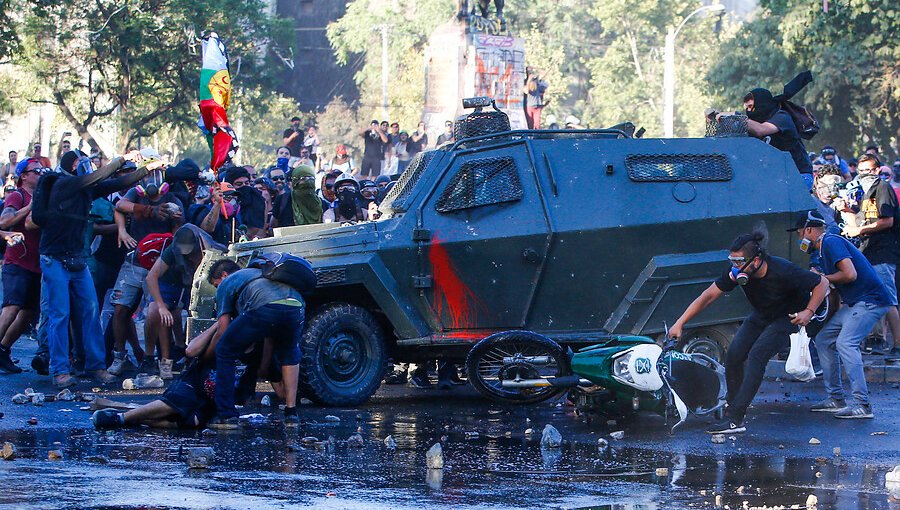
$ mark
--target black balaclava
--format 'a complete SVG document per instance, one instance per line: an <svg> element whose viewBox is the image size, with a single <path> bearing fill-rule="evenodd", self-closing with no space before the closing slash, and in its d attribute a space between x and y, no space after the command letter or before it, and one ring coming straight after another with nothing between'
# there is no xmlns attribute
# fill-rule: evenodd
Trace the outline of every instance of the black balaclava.
<svg viewBox="0 0 900 510"><path fill-rule="evenodd" d="M772 94L768 89L762 88L755 88L749 92L754 100L754 110L746 112L747 116L754 121L762 123L767 121L778 111L779 107Z"/></svg>
<svg viewBox="0 0 900 510"><path fill-rule="evenodd" d="M80 151L76 150L72 150L65 153L60 159L59 165L67 174L75 175L76 172L72 165L84 154Z"/></svg>
<svg viewBox="0 0 900 510"><path fill-rule="evenodd" d="M338 208L341 217L345 219L356 219L359 208L359 192L355 189L350 189L340 192L337 196L339 201Z"/></svg>

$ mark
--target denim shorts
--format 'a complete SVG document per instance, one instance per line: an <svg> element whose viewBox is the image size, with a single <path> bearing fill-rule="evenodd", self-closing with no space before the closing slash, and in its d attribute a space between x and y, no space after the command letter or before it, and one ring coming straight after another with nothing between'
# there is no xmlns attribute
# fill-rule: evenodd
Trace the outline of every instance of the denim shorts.
<svg viewBox="0 0 900 510"><path fill-rule="evenodd" d="M138 265L133 263L126 259L119 272L116 281L110 300L110 304L124 306L130 309L135 309L139 305L144 293L144 283L149 271Z"/></svg>
<svg viewBox="0 0 900 510"><path fill-rule="evenodd" d="M898 295L895 281L896 269L896 264L883 263L873 265L875 271L887 290L891 305L896 306L898 305Z"/></svg>
<svg viewBox="0 0 900 510"><path fill-rule="evenodd" d="M215 406L212 400L207 396L201 381L194 377L180 378L173 381L159 399L174 409L178 415L177 424L182 428L195 428L202 427L215 413Z"/></svg>
<svg viewBox="0 0 900 510"><path fill-rule="evenodd" d="M39 310L40 306L41 284L41 275L27 270L15 264L4 264L0 273L0 279L2 279L3 292L2 307L17 306L26 310Z"/></svg>

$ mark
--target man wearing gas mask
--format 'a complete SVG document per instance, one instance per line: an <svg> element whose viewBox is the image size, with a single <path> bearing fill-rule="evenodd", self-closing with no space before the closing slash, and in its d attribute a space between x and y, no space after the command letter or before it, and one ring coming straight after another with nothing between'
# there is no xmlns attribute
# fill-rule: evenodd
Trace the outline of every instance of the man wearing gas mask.
<svg viewBox="0 0 900 510"><path fill-rule="evenodd" d="M96 199L131 186L153 170L152 165L147 165L130 174L114 179L107 179L128 161L141 161L143 157L136 151L115 159L95 172L89 158L79 151L70 151L62 156L60 166L64 173L43 175L36 194L48 193L44 203L33 206L31 222L42 229L40 244L41 288L41 312L47 316L47 336L50 353L51 371L56 387L63 388L76 384L69 363L69 322L71 318L80 330L85 352L85 367L98 381L106 383L116 380L106 369L103 336L100 331L99 306L91 276L83 257L84 242L92 202Z"/></svg>
<svg viewBox="0 0 900 510"><path fill-rule="evenodd" d="M125 345L132 333L133 314L137 312L146 291L145 283L149 269L140 265L136 246L151 234L174 233L183 223L184 206L177 197L170 193L163 171L160 166L146 174L138 185L128 191L116 204L119 243L132 250L127 255L120 269L110 300L114 310L112 324L115 341L113 362L108 370L116 376L124 369L126 356ZM166 379L171 378L172 361L168 343L159 346L160 360L154 360L157 344L159 321L158 314L149 314L145 326L145 355L140 371L147 373L157 373ZM154 160L158 155L150 149L145 149L141 152ZM124 221L127 216L131 222Z"/></svg>
<svg viewBox="0 0 900 510"><path fill-rule="evenodd" d="M829 396L824 400L812 406L810 411L834 413L835 418L853 419L874 417L870 406L861 353L861 345L869 331L886 313L891 303L890 296L872 266L853 244L839 235L826 232L826 220L816 211L809 210L799 213L793 228L788 231L797 231L801 251L818 256L822 274L839 291L843 306L829 319L816 336L816 345L822 364L825 388ZM841 367L849 378L853 402L846 403L841 378Z"/></svg>
<svg viewBox="0 0 900 510"><path fill-rule="evenodd" d="M828 280L817 274L805 270L785 259L767 254L764 248L765 234L760 231L739 236L731 245L728 258L732 265L697 298L692 302L670 329L666 348L674 348L681 337L685 325L725 293L741 287L754 312L741 325L728 348L725 359L728 404L724 419L708 429L709 433L738 433L746 431L744 420L746 411L758 390L768 361L790 343L790 334L798 332L798 327L807 325L826 296L829 288Z"/></svg>
<svg viewBox="0 0 900 510"><path fill-rule="evenodd" d="M872 265L889 293L891 305L886 315L887 322L892 334L894 345L886 344L884 350L893 355L899 354L897 344L900 338L900 314L897 307L898 301L895 279L896 267L900 260L900 208L896 194L890 184L879 177L881 163L875 155L865 154L859 158L857 166L858 176L850 185L858 184L859 192L858 203L840 197L834 201L833 207L841 213L845 224L843 233L846 237L855 238L860 241L860 251Z"/></svg>
<svg viewBox="0 0 900 510"><path fill-rule="evenodd" d="M356 179L352 176L348 174L342 174L335 182L335 187L337 199L337 207L328 209L323 215L323 219L325 223L337 223L366 221L368 218L368 211L362 207L362 198L359 191L359 185Z"/></svg>

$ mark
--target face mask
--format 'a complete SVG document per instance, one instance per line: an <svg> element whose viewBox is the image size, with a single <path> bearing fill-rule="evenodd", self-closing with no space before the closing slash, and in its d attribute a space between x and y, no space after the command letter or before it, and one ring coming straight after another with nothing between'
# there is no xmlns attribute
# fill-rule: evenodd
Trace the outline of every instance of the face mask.
<svg viewBox="0 0 900 510"><path fill-rule="evenodd" d="M135 188L139 196L155 197L165 194L168 190L168 183L165 183L162 171L158 169L152 171L140 181L142 183Z"/></svg>
<svg viewBox="0 0 900 510"><path fill-rule="evenodd" d="M277 162L276 166L280 169L286 173L287 173L289 158L283 157L277 158Z"/></svg>
<svg viewBox="0 0 900 510"><path fill-rule="evenodd" d="M357 194L355 190L346 190L348 191L343 191L338 195L339 201L339 209L342 217L347 218L352 218L356 216L357 210Z"/></svg>

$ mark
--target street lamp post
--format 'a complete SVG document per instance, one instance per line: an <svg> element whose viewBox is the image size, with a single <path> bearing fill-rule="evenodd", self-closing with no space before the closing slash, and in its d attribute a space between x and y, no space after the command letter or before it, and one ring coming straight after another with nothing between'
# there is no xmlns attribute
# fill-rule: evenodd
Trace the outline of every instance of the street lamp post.
<svg viewBox="0 0 900 510"><path fill-rule="evenodd" d="M726 8L721 4L713 4L698 8L685 17L677 27L678 28L669 27L666 35L664 53L664 77L663 84L664 90L663 105L663 118L664 136L671 139L674 135L674 93L676 76L675 75L675 39L680 30L690 18L702 11L721 12Z"/></svg>

